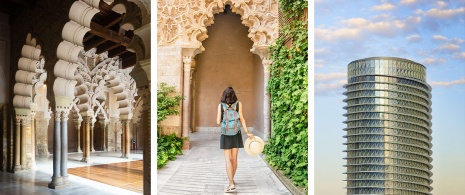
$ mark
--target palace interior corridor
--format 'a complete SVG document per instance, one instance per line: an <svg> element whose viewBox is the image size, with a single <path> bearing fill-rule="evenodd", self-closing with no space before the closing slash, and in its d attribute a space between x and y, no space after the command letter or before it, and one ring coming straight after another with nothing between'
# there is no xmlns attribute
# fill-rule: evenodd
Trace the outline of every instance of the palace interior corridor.
<svg viewBox="0 0 465 195"><path fill-rule="evenodd" d="M0 194L150 194L150 128L150 33L151 19L150 1L141 0L1 0L0 6Z"/></svg>

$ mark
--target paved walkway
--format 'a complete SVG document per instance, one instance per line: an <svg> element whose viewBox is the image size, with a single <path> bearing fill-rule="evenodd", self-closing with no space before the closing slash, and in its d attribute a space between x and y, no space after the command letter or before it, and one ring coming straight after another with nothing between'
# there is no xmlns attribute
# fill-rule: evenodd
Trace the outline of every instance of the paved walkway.
<svg viewBox="0 0 465 195"><path fill-rule="evenodd" d="M219 140L220 134L211 132L197 132L190 134L191 150L183 150L184 155L179 155L175 161L171 161L163 169L158 169L157 176L157 194L163 195L176 194L224 194L223 190L227 187L228 183L225 165L223 150L219 149ZM240 148L238 158L238 166L235 177L236 187L236 194L291 194L288 190L273 173L260 156L252 157L246 154L244 150Z"/></svg>

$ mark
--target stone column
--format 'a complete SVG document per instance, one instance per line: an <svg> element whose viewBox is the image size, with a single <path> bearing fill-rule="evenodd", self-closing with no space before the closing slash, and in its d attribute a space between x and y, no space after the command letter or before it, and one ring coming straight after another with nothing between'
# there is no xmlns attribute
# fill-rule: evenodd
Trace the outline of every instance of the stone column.
<svg viewBox="0 0 465 195"><path fill-rule="evenodd" d="M272 61L270 60L264 60L262 61L264 68L264 97L263 106L264 124L263 122L264 128L264 139L267 140L271 137L270 115L270 95L267 89L269 80L270 78L270 67L272 63Z"/></svg>
<svg viewBox="0 0 465 195"><path fill-rule="evenodd" d="M81 118L74 120L76 126L77 134L77 151L78 153L82 153L81 146L81 142L80 144L81 138L81 131L80 131L82 120Z"/></svg>
<svg viewBox="0 0 465 195"><path fill-rule="evenodd" d="M105 121L100 120L99 122L101 125L103 133L102 144L103 142L102 146L103 144L103 151L107 151L107 146L106 148L107 141L106 143L107 129L107 122Z"/></svg>
<svg viewBox="0 0 465 195"><path fill-rule="evenodd" d="M15 164L14 171L16 172L21 170L21 165L20 161L21 149L20 145L21 139L20 140L21 130L21 117L17 115L16 116L16 123L15 140L14 146L15 150L15 154L14 163Z"/></svg>
<svg viewBox="0 0 465 195"><path fill-rule="evenodd" d="M36 154L36 141L35 130L36 132L35 123L35 118L36 112L34 111L32 112L31 113L31 125L30 123L31 131L31 149L32 147L31 156L31 169L35 170L36 168L36 160L35 162Z"/></svg>
<svg viewBox="0 0 465 195"><path fill-rule="evenodd" d="M84 117L83 118L84 123L83 134L83 143L84 141L83 150L83 157L81 161L90 164L90 128L91 118L90 116L86 116Z"/></svg>
<svg viewBox="0 0 465 195"><path fill-rule="evenodd" d="M196 65L196 61L194 60L192 63L190 74L189 87L190 85L190 93L189 108L188 113L189 111L189 117L190 123L189 122L190 129L189 127L189 132L191 132L195 131L195 122L194 124L195 114L194 106L195 98L195 86L193 81L194 79Z"/></svg>
<svg viewBox="0 0 465 195"><path fill-rule="evenodd" d="M141 97L143 102L142 117L141 121L144 134L143 165L143 188L144 194L151 194L151 165L151 126L150 121L151 107L150 76L151 71L150 59L145 59L147 60L139 61L139 65L136 65L130 74L134 78L138 90L137 93Z"/></svg>
<svg viewBox="0 0 465 195"><path fill-rule="evenodd" d="M143 111L141 120L142 124L143 131L145 135L144 138L143 156L144 162L143 166L144 182L143 189L144 187L144 192L150 192L151 188L151 132L151 122L150 118L151 114L151 102L150 83L145 87L138 88L138 94L140 94L143 99Z"/></svg>
<svg viewBox="0 0 465 195"><path fill-rule="evenodd" d="M270 67L272 63L271 59L270 61L270 56L269 45L262 45L260 46L256 46L251 49L252 52L256 54L261 58L264 70L263 93L264 94L263 109L264 120L263 122L264 130L263 134L264 138L263 138L266 142L271 135L270 114L270 95L267 89L269 80L270 78Z"/></svg>
<svg viewBox="0 0 465 195"><path fill-rule="evenodd" d="M95 152L94 145L94 128L96 120L97 119L92 118L90 126L90 148L91 152Z"/></svg>
<svg viewBox="0 0 465 195"><path fill-rule="evenodd" d="M126 148L126 141L125 136L126 138L125 130L126 126L124 121L126 120L122 119L121 122L122 126L121 127L122 131L121 129L121 154L122 152L121 158L124 158L125 156L126 150L125 152Z"/></svg>
<svg viewBox="0 0 465 195"><path fill-rule="evenodd" d="M27 126L27 121L26 117L22 117L24 118L21 121L21 141L20 145L21 149L20 153L21 151L20 159L21 169L24 170L27 168L27 163L26 146L26 132L28 127Z"/></svg>
<svg viewBox="0 0 465 195"><path fill-rule="evenodd" d="M123 118L121 122L122 122L122 129L123 137L122 144L123 142L122 149L123 152L122 157L125 158L129 158L131 142L130 139L130 129L129 125L130 119L127 119L127 116L123 116L122 118Z"/></svg>
<svg viewBox="0 0 465 195"><path fill-rule="evenodd" d="M188 137L189 137L190 117L189 109L190 105L189 106L190 100L190 75L191 77L190 71L191 73L192 57L190 56L183 56L184 71L183 78L183 94L184 98L182 104L182 138L185 138L185 141L183 143L183 149L190 149L190 143Z"/></svg>
<svg viewBox="0 0 465 195"><path fill-rule="evenodd" d="M54 123L55 123L54 127L54 131L53 142L54 143L53 150L53 174L51 183L48 184L48 187L54 189L62 185L63 185L62 179L60 173L60 167L61 153L60 148L61 150L61 145L60 138L61 140L60 131L60 127L61 111L57 111L56 110L54 118L55 117Z"/></svg>
<svg viewBox="0 0 465 195"><path fill-rule="evenodd" d="M69 183L68 179L67 168L67 162L68 142L68 127L67 129L68 123L68 117L69 111L65 111L62 113L61 128L61 169L60 173L62 180L62 181L64 184L68 184Z"/></svg>

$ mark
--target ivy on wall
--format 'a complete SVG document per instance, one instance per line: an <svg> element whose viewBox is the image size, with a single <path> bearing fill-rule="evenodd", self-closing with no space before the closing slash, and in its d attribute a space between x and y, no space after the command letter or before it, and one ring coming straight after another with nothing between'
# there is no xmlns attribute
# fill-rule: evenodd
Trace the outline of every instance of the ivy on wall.
<svg viewBox="0 0 465 195"><path fill-rule="evenodd" d="M301 18L305 18L304 11L307 7L307 1L303 0L280 0L280 8L285 18L291 18L290 23L282 25L280 30L284 37L290 37L293 44L289 47L283 45L284 38L279 38L274 46L271 47L273 63L270 68L271 77L267 87L271 97L270 101L271 105L272 136L265 148L266 159L270 165L284 171L284 174L290 178L294 183L294 185L307 189L308 182L307 178L308 172L308 96L307 88L308 80L308 38L307 21Z"/></svg>

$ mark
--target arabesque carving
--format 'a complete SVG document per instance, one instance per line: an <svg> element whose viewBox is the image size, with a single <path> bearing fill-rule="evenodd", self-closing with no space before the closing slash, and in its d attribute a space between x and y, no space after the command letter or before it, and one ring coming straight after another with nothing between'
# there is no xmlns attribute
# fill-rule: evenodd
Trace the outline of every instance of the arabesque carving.
<svg viewBox="0 0 465 195"><path fill-rule="evenodd" d="M107 52L98 55L95 53L96 49L94 48L86 52L82 51L78 63L78 68L79 74L75 76L78 83L76 87L76 97L80 100L75 102L76 106L75 107L74 118L77 119L81 118L81 115L88 115L92 118L93 124L96 120L99 115L105 122L109 122L109 115L108 111L105 107L107 99L109 95L109 89L112 88L117 100L119 115L127 115L132 113L134 101L134 97L137 95L135 82L129 74L130 71L120 69L120 62L119 57L109 58Z"/></svg>
<svg viewBox="0 0 465 195"><path fill-rule="evenodd" d="M249 28L249 32L248 37L254 42L253 47L262 46L271 46L279 36L278 31L279 27L278 20L278 0L171 0L169 1L157 1L158 11L157 17L158 41L158 46L181 45L197 45L203 50L202 41L208 38L206 27L213 24L213 15L223 11L227 4L231 6L233 12L241 15L242 23Z"/></svg>

